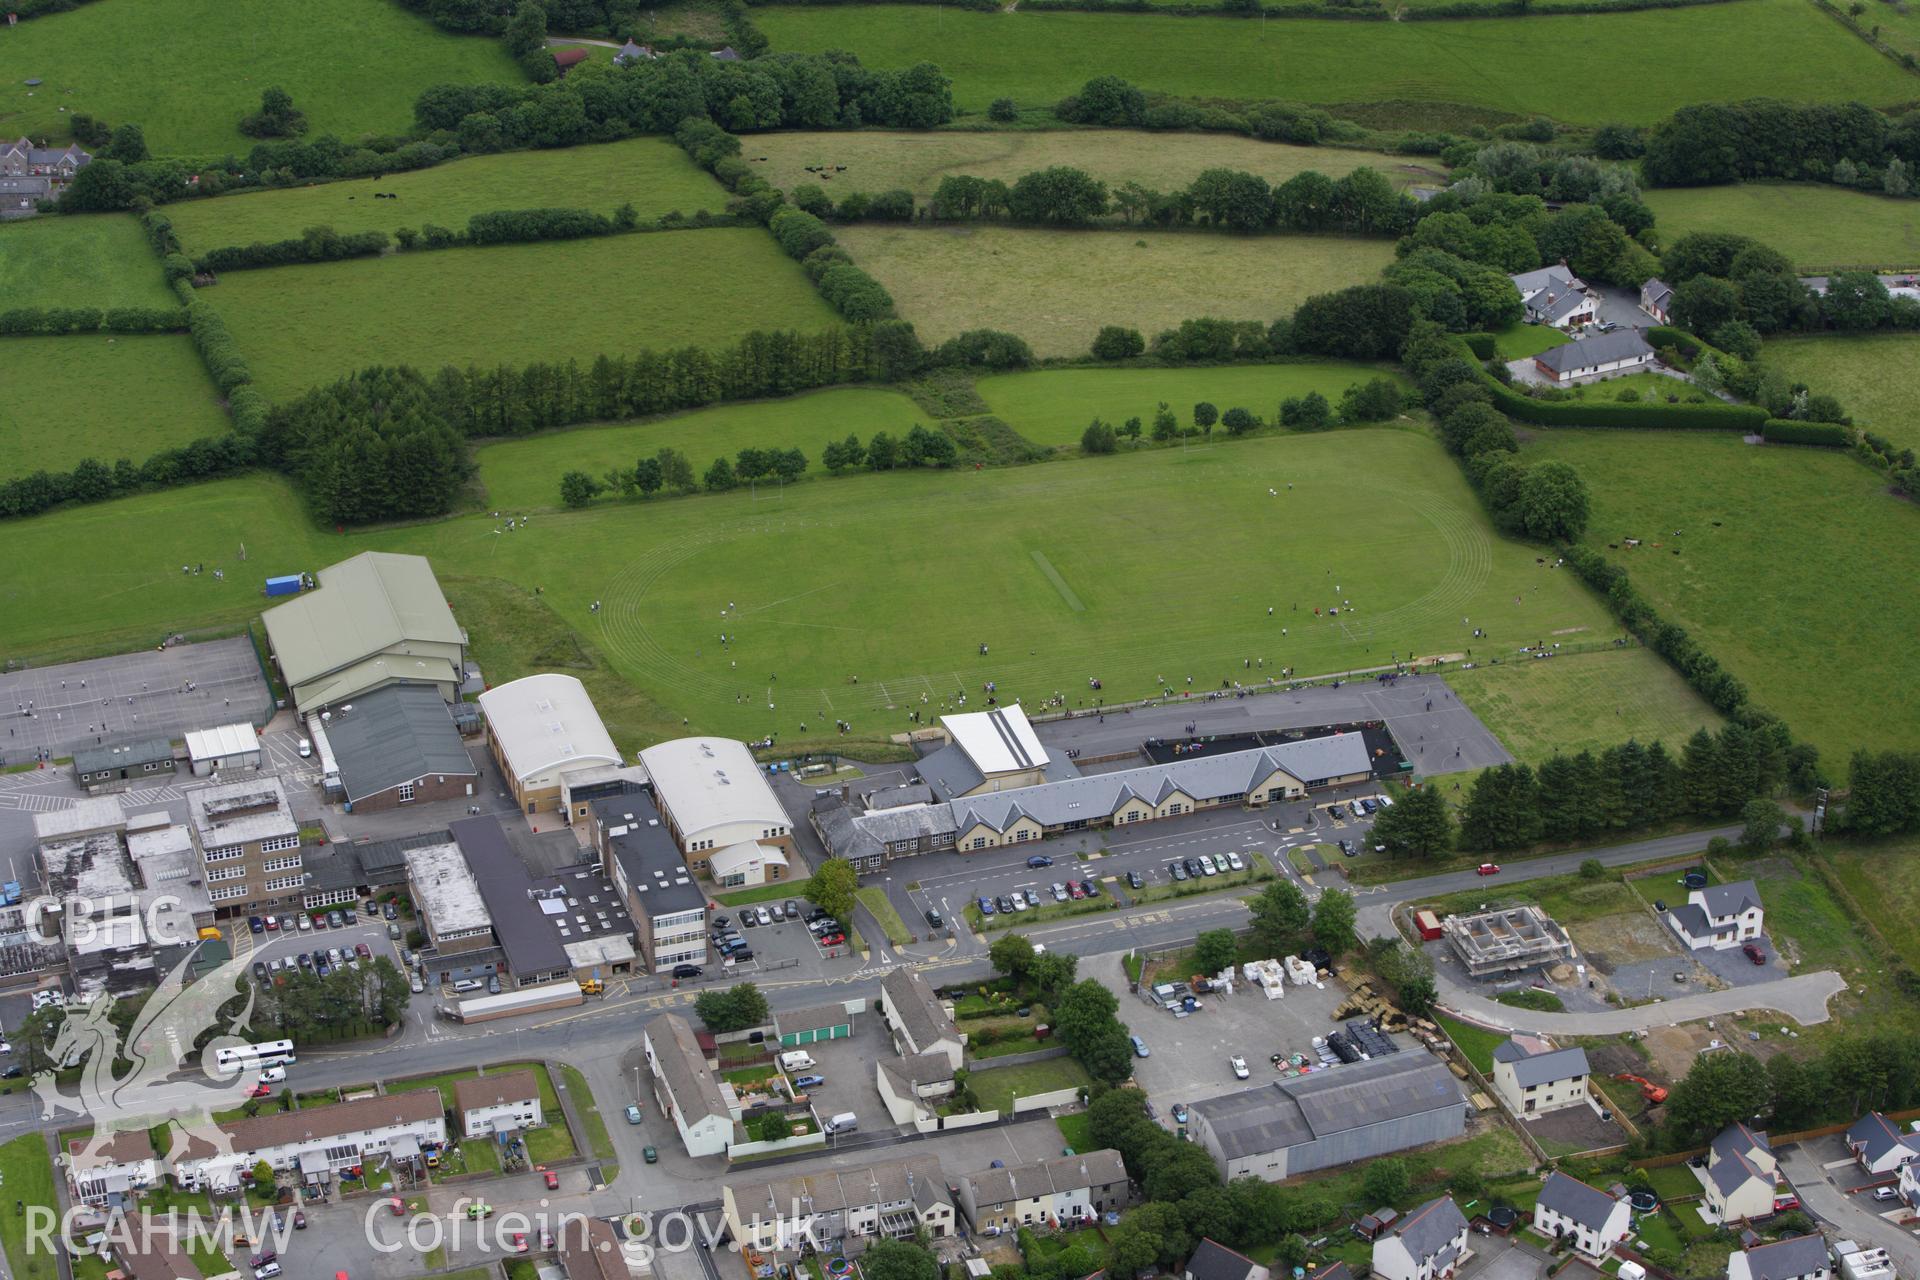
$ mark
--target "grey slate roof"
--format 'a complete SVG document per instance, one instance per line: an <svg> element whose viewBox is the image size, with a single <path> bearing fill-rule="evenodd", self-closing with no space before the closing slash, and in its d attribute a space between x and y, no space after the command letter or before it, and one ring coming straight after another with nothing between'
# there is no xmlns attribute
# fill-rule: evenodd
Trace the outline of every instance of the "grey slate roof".
<svg viewBox="0 0 1920 1280"><path fill-rule="evenodd" d="M862 1167L760 1179L730 1184L739 1213L747 1221L770 1222L793 1214L795 1205L803 1205L816 1216L874 1205L914 1202L924 1211L938 1204L952 1204L946 1192L947 1179L936 1155L906 1157Z"/></svg>
<svg viewBox="0 0 1920 1280"><path fill-rule="evenodd" d="M915 1047L921 1050L944 1038L958 1038L957 1028L945 1011L931 987L918 973L906 968L897 968L890 971L883 980L883 987L906 1033Z"/></svg>
<svg viewBox="0 0 1920 1280"><path fill-rule="evenodd" d="M959 796L982 784L984 777L968 755L956 744L949 744L919 759L915 766L921 778L938 796Z"/></svg>
<svg viewBox="0 0 1920 1280"><path fill-rule="evenodd" d="M1712 885L1700 891L1707 914L1711 917L1723 917L1736 915L1751 908L1758 908L1762 906L1760 895L1753 881L1749 879L1721 885Z"/></svg>
<svg viewBox="0 0 1920 1280"><path fill-rule="evenodd" d="M461 819L448 827L479 887L494 933L515 975L571 969L571 962L548 919L534 902L532 879L523 863L513 854L498 818L487 816Z"/></svg>
<svg viewBox="0 0 1920 1280"><path fill-rule="evenodd" d="M781 1035L802 1031L815 1031L842 1025L851 1025L852 1017L841 1004L828 1004L793 1010L776 1011L773 1019L776 1033Z"/></svg>
<svg viewBox="0 0 1920 1280"><path fill-rule="evenodd" d="M1584 1050L1578 1047L1564 1048L1531 1055L1509 1039L1495 1050L1495 1059L1511 1063L1516 1080L1523 1088L1590 1074L1589 1066ZM1510 1044L1515 1052L1506 1052Z"/></svg>
<svg viewBox="0 0 1920 1280"><path fill-rule="evenodd" d="M333 749L343 789L350 801L357 801L426 776L475 776L478 772L460 738L447 705L435 688L423 685L395 685L355 698L350 713L335 713L326 726L326 736Z"/></svg>
<svg viewBox="0 0 1920 1280"><path fill-rule="evenodd" d="M1548 349L1535 356L1535 360L1557 373L1568 373L1642 356L1650 356L1652 351L1637 329L1624 329L1581 339Z"/></svg>
<svg viewBox="0 0 1920 1280"><path fill-rule="evenodd" d="M997 1206L1020 1200L1085 1188L1126 1184L1127 1175L1119 1153L1109 1148L995 1169L991 1168L966 1176L966 1181L973 1186L976 1202L985 1206Z"/></svg>
<svg viewBox="0 0 1920 1280"><path fill-rule="evenodd" d="M1656 277L1648 279L1642 286L1642 299L1650 305L1666 308L1671 300L1673 291L1671 286Z"/></svg>
<svg viewBox="0 0 1920 1280"><path fill-rule="evenodd" d="M648 1024L647 1035L653 1046L655 1061L675 1104L689 1125L708 1117L729 1118L731 1113L726 1094L710 1068L689 1023L677 1014L665 1013L657 1016Z"/></svg>
<svg viewBox="0 0 1920 1280"><path fill-rule="evenodd" d="M1684 903L1672 907L1668 913L1671 923L1683 930L1689 937L1698 938L1710 936L1713 932L1713 927L1706 913L1698 904Z"/></svg>
<svg viewBox="0 0 1920 1280"><path fill-rule="evenodd" d="M1450 1196L1442 1196L1424 1204L1407 1215L1389 1234L1399 1238L1416 1261L1445 1256L1452 1247L1451 1242L1466 1230L1466 1220Z"/></svg>
<svg viewBox="0 0 1920 1280"><path fill-rule="evenodd" d="M915 1095L919 1087L932 1085L954 1079L955 1073L947 1057L938 1053L924 1053L911 1056L884 1059L879 1063L880 1068L894 1083L899 1092L906 1095Z"/></svg>
<svg viewBox="0 0 1920 1280"><path fill-rule="evenodd" d="M1251 1259L1209 1238L1203 1238L1186 1264L1184 1273L1188 1280L1246 1280L1260 1269Z"/></svg>
<svg viewBox="0 0 1920 1280"><path fill-rule="evenodd" d="M1618 1203L1613 1196L1556 1170L1550 1176L1538 1194L1536 1204L1554 1211L1581 1225L1597 1231L1604 1228Z"/></svg>
<svg viewBox="0 0 1920 1280"><path fill-rule="evenodd" d="M1879 1112L1870 1112L1847 1131L1845 1137L1848 1144L1859 1148L1861 1157L1869 1163L1876 1162L1895 1147L1906 1147L1911 1155L1920 1155L1920 1133L1902 1132L1895 1123Z"/></svg>
<svg viewBox="0 0 1920 1280"><path fill-rule="evenodd" d="M73 766L77 773L90 773L173 759L173 749L168 739L159 737L76 750L73 754Z"/></svg>
<svg viewBox="0 0 1920 1280"><path fill-rule="evenodd" d="M1823 1237L1814 1233L1744 1250L1752 1280L1789 1280L1814 1273L1830 1264L1830 1253Z"/></svg>
<svg viewBox="0 0 1920 1280"><path fill-rule="evenodd" d="M678 845L649 796L639 791L592 801L591 813L607 826L608 845L641 912L650 918L702 909L707 895L693 880Z"/></svg>
<svg viewBox="0 0 1920 1280"><path fill-rule="evenodd" d="M1167 763L951 800L957 830L963 833L979 822L1001 832L1024 815L1047 827L1109 816L1136 796L1155 806L1177 790L1200 802L1248 792L1278 769L1308 785L1330 778L1371 772L1363 735L1352 732L1214 756L1186 757Z"/></svg>
<svg viewBox="0 0 1920 1280"><path fill-rule="evenodd" d="M1511 276L1512 281L1523 298L1543 290L1578 291L1585 288L1584 283L1563 264L1556 263L1545 267Z"/></svg>
<svg viewBox="0 0 1920 1280"><path fill-rule="evenodd" d="M920 783L880 789L869 793L863 799L869 811L878 811L913 805L932 805L936 799L930 786Z"/></svg>
<svg viewBox="0 0 1920 1280"><path fill-rule="evenodd" d="M1462 1104L1463 1098L1456 1080L1441 1061L1425 1053L1402 1053L1367 1060L1197 1102L1191 1108L1206 1120L1228 1159L1275 1151L1339 1132Z"/></svg>

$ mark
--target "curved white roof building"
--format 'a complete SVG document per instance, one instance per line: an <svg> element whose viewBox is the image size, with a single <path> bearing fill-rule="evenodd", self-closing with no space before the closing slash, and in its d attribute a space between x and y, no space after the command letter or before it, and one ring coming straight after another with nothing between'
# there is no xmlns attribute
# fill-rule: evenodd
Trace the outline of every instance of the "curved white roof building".
<svg viewBox="0 0 1920 1280"><path fill-rule="evenodd" d="M525 812L555 808L563 775L581 769L621 765L621 757L580 680L570 675L542 672L483 692L477 700L487 725L493 754Z"/></svg>

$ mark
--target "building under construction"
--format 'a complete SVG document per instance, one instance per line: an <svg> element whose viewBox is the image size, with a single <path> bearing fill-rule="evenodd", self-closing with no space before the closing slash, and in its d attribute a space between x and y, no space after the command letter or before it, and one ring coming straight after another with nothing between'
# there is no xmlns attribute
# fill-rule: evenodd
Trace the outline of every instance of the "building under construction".
<svg viewBox="0 0 1920 1280"><path fill-rule="evenodd" d="M1442 926L1445 935L1471 975L1481 977L1564 962L1572 957L1575 949L1566 931L1537 906L1523 905L1465 916L1448 915Z"/></svg>

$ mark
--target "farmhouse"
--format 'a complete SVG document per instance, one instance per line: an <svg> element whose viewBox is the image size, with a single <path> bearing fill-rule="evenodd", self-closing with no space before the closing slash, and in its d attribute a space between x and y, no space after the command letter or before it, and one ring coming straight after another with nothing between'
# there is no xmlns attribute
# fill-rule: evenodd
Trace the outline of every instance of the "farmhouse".
<svg viewBox="0 0 1920 1280"><path fill-rule="evenodd" d="M791 821L744 742L721 738L689 737L658 744L640 752L640 761L649 773L658 807L692 869L723 884L744 884L751 873L768 882L783 879L795 847Z"/></svg>
<svg viewBox="0 0 1920 1280"><path fill-rule="evenodd" d="M1673 291L1671 286L1656 277L1648 279L1641 287L1639 305L1641 310L1661 324L1670 323Z"/></svg>
<svg viewBox="0 0 1920 1280"><path fill-rule="evenodd" d="M1751 879L1690 891L1688 902L1675 907L1667 913L1667 920L1684 945L1693 950L1708 949L1724 950L1740 946L1761 936L1764 923L1764 910L1757 888Z"/></svg>
<svg viewBox="0 0 1920 1280"><path fill-rule="evenodd" d="M564 777L577 771L621 765L621 758L582 683L571 675L541 672L485 691L478 699L495 759L523 813L554 812L560 805ZM578 815L570 807L564 815L569 821L587 815L581 805Z"/></svg>
<svg viewBox="0 0 1920 1280"><path fill-rule="evenodd" d="M1728 1261L1727 1280L1831 1280L1832 1260L1825 1239L1817 1232L1768 1244L1751 1246L1731 1255Z"/></svg>
<svg viewBox="0 0 1920 1280"><path fill-rule="evenodd" d="M959 1030L947 1008L924 979L912 969L894 968L887 973L881 985L881 1017L892 1033L896 1051L905 1056L936 1053L945 1057L952 1068L957 1070L964 1065L965 1036Z"/></svg>
<svg viewBox="0 0 1920 1280"><path fill-rule="evenodd" d="M316 743L324 736L328 749L321 754L334 760L340 789L350 812L384 811L418 801L434 801L474 795L478 771L462 742L445 701L432 688L416 685L393 685L368 694L337 710L315 732Z"/></svg>
<svg viewBox="0 0 1920 1280"><path fill-rule="evenodd" d="M1020 1227L1054 1228L1092 1220L1102 1214L1124 1208L1132 1202L1128 1177L1119 1153L1109 1148L976 1172L962 1176L959 1183L960 1207L976 1233L993 1229L1008 1233Z"/></svg>
<svg viewBox="0 0 1920 1280"><path fill-rule="evenodd" d="M40 202L54 200L78 171L91 162L92 156L75 145L60 149L36 147L26 136L11 142L0 142L0 220L29 216L37 212Z"/></svg>
<svg viewBox="0 0 1920 1280"><path fill-rule="evenodd" d="M1542 351L1534 357L1535 367L1553 382L1565 384L1594 380L1647 368L1655 363L1655 354L1638 330L1623 329L1613 332L1580 339Z"/></svg>
<svg viewBox="0 0 1920 1280"><path fill-rule="evenodd" d="M448 1138L441 1095L436 1088L424 1088L289 1112L264 1114L219 1124L229 1150L219 1150L197 1135L188 1135L185 1152L173 1171L183 1190L231 1190L241 1185L240 1173L264 1161L279 1172L296 1172L304 1185L326 1184L343 1171L362 1167L370 1174L383 1158L401 1158L409 1151L416 1160L421 1147L444 1145Z"/></svg>
<svg viewBox="0 0 1920 1280"><path fill-rule="evenodd" d="M731 1086L714 1075L689 1023L677 1014L667 1013L656 1016L643 1030L643 1050L653 1081L655 1101L661 1113L670 1117L689 1156L721 1155L727 1152L741 1108Z"/></svg>
<svg viewBox="0 0 1920 1280"><path fill-rule="evenodd" d="M73 766L77 782L90 794L127 790L137 787L163 785L175 775L177 766L171 742L165 738L153 738L134 742L116 743L74 751Z"/></svg>
<svg viewBox="0 0 1920 1280"><path fill-rule="evenodd" d="M427 559L416 555L368 552L318 571L319 588L264 612L262 616L273 657L301 715L339 705L391 683L428 685L451 703L463 679L466 635L454 620Z"/></svg>
<svg viewBox="0 0 1920 1280"><path fill-rule="evenodd" d="M1383 1280L1441 1280L1452 1275L1467 1256L1468 1224L1450 1196L1443 1196L1413 1209L1395 1227L1375 1240L1372 1249L1372 1271Z"/></svg>
<svg viewBox="0 0 1920 1280"><path fill-rule="evenodd" d="M682 963L704 964L707 959L708 897L694 881L677 845L649 797L641 791L592 801L593 831L604 870L624 900L634 925L639 964L649 972L661 974Z"/></svg>
<svg viewBox="0 0 1920 1280"><path fill-rule="evenodd" d="M1586 284L1573 275L1563 261L1555 265L1512 276L1512 280L1522 299L1526 320L1566 331L1590 323L1597 318L1596 303Z"/></svg>
<svg viewBox="0 0 1920 1280"><path fill-rule="evenodd" d="M1728 1223L1763 1217L1773 1212L1777 1163L1765 1133L1752 1130L1743 1124L1734 1124L1721 1131L1710 1144L1707 1167L1702 1178L1706 1202L1722 1222Z"/></svg>
<svg viewBox="0 0 1920 1280"><path fill-rule="evenodd" d="M1554 1239L1568 1238L1580 1252L1596 1258L1604 1256L1632 1234L1631 1210L1628 1202L1555 1170L1550 1176L1537 1196L1533 1219L1535 1229Z"/></svg>
<svg viewBox="0 0 1920 1280"><path fill-rule="evenodd" d="M1900 1130L1897 1124L1878 1111L1871 1112L1853 1125L1845 1134L1845 1142L1864 1171L1871 1174L1884 1175L1895 1171L1920 1155L1920 1133Z"/></svg>
<svg viewBox="0 0 1920 1280"><path fill-rule="evenodd" d="M1459 1086L1444 1064L1429 1054L1408 1052L1374 1058L1196 1102L1190 1108L1190 1127L1195 1139L1212 1155L1225 1180L1248 1175L1275 1181L1459 1136L1464 1131L1466 1107Z"/></svg>
<svg viewBox="0 0 1920 1280"><path fill-rule="evenodd" d="M1510 1039L1496 1047L1493 1053L1492 1084L1504 1103L1516 1115L1536 1114L1587 1103L1589 1066L1584 1050L1578 1047L1535 1052Z"/></svg>
<svg viewBox="0 0 1920 1280"><path fill-rule="evenodd" d="M630 36L625 43L615 54L614 61L622 66L646 60L652 60L657 56L649 46L639 45Z"/></svg>
<svg viewBox="0 0 1920 1280"><path fill-rule="evenodd" d="M1209 1238L1204 1236L1182 1269L1182 1280L1269 1280L1271 1274L1268 1268Z"/></svg>
<svg viewBox="0 0 1920 1280"><path fill-rule="evenodd" d="M933 1239L952 1237L957 1218L943 1169L935 1156L915 1156L862 1167L731 1183L723 1187L723 1214L732 1239L759 1251L792 1250L808 1239L824 1251L850 1252L844 1242L865 1237L909 1239L922 1230Z"/></svg>
<svg viewBox="0 0 1920 1280"><path fill-rule="evenodd" d="M467 1138L494 1137L504 1133L541 1126L545 1124L536 1073L530 1068L457 1080L454 1085L454 1110L460 1119L462 1135Z"/></svg>

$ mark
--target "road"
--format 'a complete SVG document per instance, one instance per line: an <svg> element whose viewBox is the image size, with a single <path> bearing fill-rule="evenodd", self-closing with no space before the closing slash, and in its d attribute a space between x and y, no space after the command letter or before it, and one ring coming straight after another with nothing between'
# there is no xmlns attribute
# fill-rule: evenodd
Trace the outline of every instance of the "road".
<svg viewBox="0 0 1920 1280"><path fill-rule="evenodd" d="M1863 1203L1834 1184L1806 1143L1781 1149L1781 1169L1800 1196L1804 1208L1835 1227L1841 1235L1867 1245L1886 1247L1900 1275L1920 1275L1920 1242L1909 1232L1890 1223L1871 1208L1871 1202ZM1859 1168L1849 1162L1844 1171L1850 1182L1861 1180Z"/></svg>

